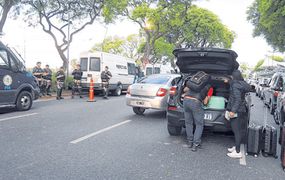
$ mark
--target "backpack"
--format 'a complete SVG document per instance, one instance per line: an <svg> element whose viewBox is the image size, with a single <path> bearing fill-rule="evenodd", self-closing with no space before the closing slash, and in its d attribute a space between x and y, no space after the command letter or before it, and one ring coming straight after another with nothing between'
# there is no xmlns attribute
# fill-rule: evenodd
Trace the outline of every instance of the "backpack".
<svg viewBox="0 0 285 180"><path fill-rule="evenodd" d="M200 92L205 86L208 82L210 78L210 76L206 73L202 71L200 71L198 72L191 77L190 78L186 83L186 85L189 89L194 91L196 92Z"/></svg>

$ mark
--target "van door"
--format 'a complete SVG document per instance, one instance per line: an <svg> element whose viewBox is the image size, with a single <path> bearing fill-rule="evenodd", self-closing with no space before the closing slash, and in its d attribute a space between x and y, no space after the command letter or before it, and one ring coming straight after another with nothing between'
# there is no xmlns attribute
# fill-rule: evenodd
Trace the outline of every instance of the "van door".
<svg viewBox="0 0 285 180"><path fill-rule="evenodd" d="M14 77L15 72L13 72L13 66L15 69L15 65L13 61L12 60L10 61L9 55L5 49L0 49L0 103L1 105L5 104L9 104L14 102L17 88L15 85L17 83Z"/></svg>

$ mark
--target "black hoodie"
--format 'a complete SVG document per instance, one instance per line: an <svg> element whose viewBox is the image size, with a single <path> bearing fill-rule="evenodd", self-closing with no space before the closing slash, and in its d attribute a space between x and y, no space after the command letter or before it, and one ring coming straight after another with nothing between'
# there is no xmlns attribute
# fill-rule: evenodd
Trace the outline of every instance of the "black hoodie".
<svg viewBox="0 0 285 180"><path fill-rule="evenodd" d="M241 112L246 112L246 109L245 94L251 91L251 86L243 80L241 73L239 71L235 71L232 73L233 79L230 83L230 94L228 103L227 108L228 111L236 113Z"/></svg>

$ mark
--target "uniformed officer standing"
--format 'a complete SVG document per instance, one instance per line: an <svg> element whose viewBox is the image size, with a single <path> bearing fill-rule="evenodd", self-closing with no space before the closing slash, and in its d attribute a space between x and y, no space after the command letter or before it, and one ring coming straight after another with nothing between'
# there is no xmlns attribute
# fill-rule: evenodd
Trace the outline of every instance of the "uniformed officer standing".
<svg viewBox="0 0 285 180"><path fill-rule="evenodd" d="M60 67L60 69L56 74L57 91L57 98L56 98L57 100L64 99L62 96L62 90L64 86L65 77L64 68L62 67Z"/></svg>
<svg viewBox="0 0 285 180"><path fill-rule="evenodd" d="M104 96L103 97L104 99L108 99L108 95L109 91L108 93L109 85L109 80L111 79L112 75L110 71L108 70L108 66L105 66L105 70L103 72L102 70L101 77L102 84L103 94Z"/></svg>
<svg viewBox="0 0 285 180"><path fill-rule="evenodd" d="M32 72L33 74L36 78L38 85L40 89L40 96L44 95L44 90L43 87L44 89L43 81L43 77L42 79L43 75L43 69L41 67L41 62L37 62L35 67L33 68Z"/></svg>
<svg viewBox="0 0 285 180"><path fill-rule="evenodd" d="M73 82L72 93L72 97L73 99L76 92L80 93L79 94L79 97L82 98L83 98L82 93L81 95L82 89L81 84L81 80L83 73L80 68L80 66L81 65L77 64L75 69L74 69L72 73L73 77Z"/></svg>
<svg viewBox="0 0 285 180"><path fill-rule="evenodd" d="M52 72L50 68L49 69L49 65L46 65L45 69L42 71L44 71L44 75L43 78L46 83L46 86L45 90L47 95L50 96L51 96L50 91L52 80Z"/></svg>

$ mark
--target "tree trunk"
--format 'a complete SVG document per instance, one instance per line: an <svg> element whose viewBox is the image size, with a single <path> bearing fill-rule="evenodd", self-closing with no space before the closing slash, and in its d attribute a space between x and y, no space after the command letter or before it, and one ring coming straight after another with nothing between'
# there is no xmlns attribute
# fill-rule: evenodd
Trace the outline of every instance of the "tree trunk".
<svg viewBox="0 0 285 180"><path fill-rule="evenodd" d="M2 16L0 22L0 34L3 34L3 30L8 14L12 6L12 2L9 1L11 0L5 0L3 7L3 11Z"/></svg>

